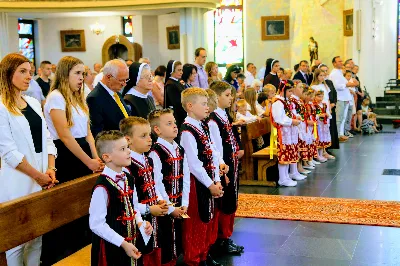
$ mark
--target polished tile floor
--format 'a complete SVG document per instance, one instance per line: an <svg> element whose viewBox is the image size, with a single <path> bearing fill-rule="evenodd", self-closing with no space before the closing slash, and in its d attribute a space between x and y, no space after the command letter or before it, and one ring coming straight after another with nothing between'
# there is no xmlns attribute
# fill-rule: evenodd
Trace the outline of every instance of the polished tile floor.
<svg viewBox="0 0 400 266"><path fill-rule="evenodd" d="M216 259L226 266L243 266L247 265L256 266L337 266L355 266L400 265L400 228L302 222L259 219L242 219L238 218L235 224L234 241L245 246L245 253L240 256L227 256ZM384 169L400 169L400 130L391 129L387 124L384 129L385 133L367 136L358 135L346 143L342 144L340 150L334 150L337 160L328 162L320 166L304 181L300 181L297 187L290 188L241 187L240 191L244 193L258 193L280 195L312 196L388 200L400 200L400 176L390 175L382 175Z"/></svg>

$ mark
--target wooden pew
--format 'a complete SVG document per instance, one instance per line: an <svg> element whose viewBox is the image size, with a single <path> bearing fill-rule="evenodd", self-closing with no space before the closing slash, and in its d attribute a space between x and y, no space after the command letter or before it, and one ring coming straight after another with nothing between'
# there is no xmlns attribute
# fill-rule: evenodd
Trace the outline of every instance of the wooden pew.
<svg viewBox="0 0 400 266"><path fill-rule="evenodd" d="M0 204L0 266L6 266L5 251L31 240L88 214L89 206L93 187L99 174L92 174L57 186L51 189L35 193L7 202Z"/></svg>
<svg viewBox="0 0 400 266"><path fill-rule="evenodd" d="M271 125L270 118L266 117L268 118L263 118L259 123L258 121L245 125L247 126L242 126L241 131L241 139L244 149L244 155L242 159L242 166L243 172L240 178L240 184L245 185L269 185L263 181L258 181L254 176L254 160L252 156L255 150L252 143L252 140L256 139L261 136L267 134L271 132Z"/></svg>

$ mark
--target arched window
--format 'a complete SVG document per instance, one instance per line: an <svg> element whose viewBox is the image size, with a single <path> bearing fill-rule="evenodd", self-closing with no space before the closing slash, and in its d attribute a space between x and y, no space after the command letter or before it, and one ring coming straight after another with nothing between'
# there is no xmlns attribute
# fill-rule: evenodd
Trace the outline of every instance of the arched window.
<svg viewBox="0 0 400 266"><path fill-rule="evenodd" d="M215 44L214 49L215 60L218 65L222 67L233 63L243 64L244 60L244 51L243 28L243 0L221 0L221 5L214 13Z"/></svg>

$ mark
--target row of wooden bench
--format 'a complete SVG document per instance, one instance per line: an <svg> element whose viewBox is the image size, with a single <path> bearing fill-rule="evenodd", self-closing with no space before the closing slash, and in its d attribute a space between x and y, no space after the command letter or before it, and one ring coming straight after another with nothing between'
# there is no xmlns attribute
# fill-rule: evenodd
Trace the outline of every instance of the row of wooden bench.
<svg viewBox="0 0 400 266"><path fill-rule="evenodd" d="M88 212L92 189L99 174L92 174L57 186L49 190L42 191L35 193L7 202L0 204L0 266L6 266L5 251L31 240L88 214ZM269 118L264 118L259 122L255 122L242 127L241 135L245 153L242 162L242 167L243 171L240 182L244 185L264 185L273 186L277 184L270 182L266 173L267 168L276 164L276 155L271 161L269 158L269 147L256 152L251 141L263 135L270 133L271 130ZM90 245L56 264L59 266L67 265L82 266L90 265ZM255 170L253 166L256 159L258 166L258 177L254 177Z"/></svg>

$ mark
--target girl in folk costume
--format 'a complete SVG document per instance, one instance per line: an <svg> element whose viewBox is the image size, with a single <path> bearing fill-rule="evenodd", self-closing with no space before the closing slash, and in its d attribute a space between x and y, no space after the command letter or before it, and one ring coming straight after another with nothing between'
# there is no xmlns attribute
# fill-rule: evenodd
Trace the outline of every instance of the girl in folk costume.
<svg viewBox="0 0 400 266"><path fill-rule="evenodd" d="M312 167L310 168L315 168L315 166L320 164L320 162L313 160L318 157L317 149L318 133L317 124L316 109L313 102L315 95L315 91L311 89L307 86L308 90L306 94L307 96L305 100L306 104L305 104L307 112L308 119L314 123L311 127L309 124L308 129L312 133L311 136L312 143L310 146L309 153L311 158L313 158L308 164Z"/></svg>
<svg viewBox="0 0 400 266"><path fill-rule="evenodd" d="M293 82L289 80L285 83L282 83L280 87L280 95L275 97L275 101L272 105L271 110L271 121L273 126L277 129L278 145L278 159L279 179L278 184L282 186L296 186L297 182L292 180L289 176L288 169L290 164L294 164L296 165L299 158L297 145L298 141L298 135L294 139L292 133L293 128L300 124L300 120L296 119L292 112L292 105L288 99L292 94L293 86ZM271 136L274 135L275 130L273 127ZM271 141L271 149L274 147L272 147L275 140Z"/></svg>
<svg viewBox="0 0 400 266"><path fill-rule="evenodd" d="M307 85L302 83L303 92L301 96L301 99L304 104L305 109L304 118L305 121L304 126L305 126L301 131L302 136L300 141L300 145L299 149L304 150L299 153L304 164L303 168L306 169L311 169L309 170L316 169L312 161L317 152L315 141L317 138L317 130L315 117L314 112L315 114L315 109L313 109L312 101L310 100L314 98L314 90Z"/></svg>
<svg viewBox="0 0 400 266"><path fill-rule="evenodd" d="M292 103L294 108L292 110L293 114L301 121L300 125L298 127L298 136L299 140L298 145L300 160L297 167L298 171L302 174L309 174L310 171L303 169L303 163L301 162L306 162L311 160L309 155L308 148L308 144L312 143L311 139L311 135L307 127L309 125L313 126L314 122L308 120L306 108L303 99L303 91L304 85L299 81L294 81L296 85L293 91L293 94L290 99ZM295 137L295 135L292 136Z"/></svg>
<svg viewBox="0 0 400 266"><path fill-rule="evenodd" d="M319 161L324 162L328 160L322 156L325 148L328 148L331 144L331 139L329 127L329 120L331 117L327 104L323 102L324 96L324 90L318 90L315 94L314 105L316 110L316 114L318 129L318 139L317 143L318 153L317 157Z"/></svg>

